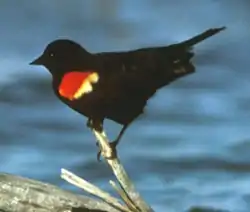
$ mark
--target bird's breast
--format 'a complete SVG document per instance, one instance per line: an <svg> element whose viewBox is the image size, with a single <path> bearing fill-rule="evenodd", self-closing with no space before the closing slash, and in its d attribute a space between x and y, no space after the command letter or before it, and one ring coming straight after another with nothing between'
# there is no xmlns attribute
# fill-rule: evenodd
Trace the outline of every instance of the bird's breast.
<svg viewBox="0 0 250 212"><path fill-rule="evenodd" d="M84 96L84 95L93 91L93 86L91 86L99 81L99 76L97 72L91 71L83 72L73 71L65 74L64 74L58 87L58 91L60 95L61 96L71 101L76 100Z"/></svg>

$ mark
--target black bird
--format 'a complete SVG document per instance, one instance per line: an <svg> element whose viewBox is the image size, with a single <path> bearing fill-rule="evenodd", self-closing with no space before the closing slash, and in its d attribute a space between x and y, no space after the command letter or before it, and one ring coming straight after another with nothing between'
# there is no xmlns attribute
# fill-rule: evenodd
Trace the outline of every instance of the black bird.
<svg viewBox="0 0 250 212"><path fill-rule="evenodd" d="M138 116L142 114L148 100L155 94L157 90L179 78L195 72L195 68L190 60L195 55L191 50L194 45L212 36L225 29L225 27L210 29L188 40L168 46L144 48L130 51L117 52L91 53L78 44L73 41L65 39L56 40L47 45L42 55L29 64L35 65L42 65L47 68L52 75L52 83L53 89L58 98L70 107L84 116L88 117L87 126L102 132L104 119L109 119L115 121L123 126L117 138L111 144L115 154L115 148L127 128Z"/></svg>

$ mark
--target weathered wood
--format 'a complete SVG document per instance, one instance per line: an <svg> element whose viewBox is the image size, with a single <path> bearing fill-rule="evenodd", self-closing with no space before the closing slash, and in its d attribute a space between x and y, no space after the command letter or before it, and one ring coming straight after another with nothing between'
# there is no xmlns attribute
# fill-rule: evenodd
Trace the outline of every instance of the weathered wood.
<svg viewBox="0 0 250 212"><path fill-rule="evenodd" d="M109 140L105 132L99 132L94 129L92 129L92 130L94 134L97 139L101 152L102 155L110 167L118 182L120 187L116 186L114 182L112 183L114 188L118 191L119 194L124 203L126 204L129 210L129 211L138 212L154 212L154 211L148 203L143 199L141 195L136 189L133 183L123 166L118 157L118 154L115 154L111 159L112 152L112 148L111 148Z"/></svg>
<svg viewBox="0 0 250 212"><path fill-rule="evenodd" d="M0 173L0 211L3 212L68 212L72 211L77 212L100 212L104 211L111 212L119 212L107 204L99 200L94 199L86 196L78 195L72 193L61 189L53 185L17 176L12 176L14 175ZM77 208L72 210L72 207Z"/></svg>

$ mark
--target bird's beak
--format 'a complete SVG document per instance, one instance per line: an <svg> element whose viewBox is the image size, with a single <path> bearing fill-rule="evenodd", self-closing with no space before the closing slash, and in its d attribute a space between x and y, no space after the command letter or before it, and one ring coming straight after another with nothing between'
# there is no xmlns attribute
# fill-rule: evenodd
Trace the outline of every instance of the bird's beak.
<svg viewBox="0 0 250 212"><path fill-rule="evenodd" d="M30 65L43 65L43 56L41 56L37 58L30 63Z"/></svg>

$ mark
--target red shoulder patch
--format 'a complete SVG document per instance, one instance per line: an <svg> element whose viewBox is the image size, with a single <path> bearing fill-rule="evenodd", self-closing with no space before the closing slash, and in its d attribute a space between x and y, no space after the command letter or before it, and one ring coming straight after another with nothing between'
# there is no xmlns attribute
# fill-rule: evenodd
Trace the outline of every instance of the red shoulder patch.
<svg viewBox="0 0 250 212"><path fill-rule="evenodd" d="M86 93L88 93L92 91L92 84L95 83L99 80L99 75L95 72L91 71L87 72L81 72L73 71L65 74L62 79L58 89L60 95L67 99L72 100L77 99L81 97Z"/></svg>

